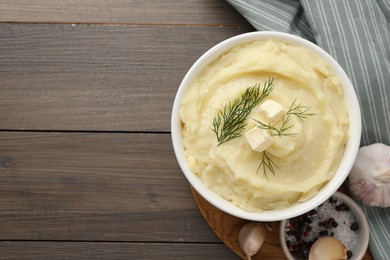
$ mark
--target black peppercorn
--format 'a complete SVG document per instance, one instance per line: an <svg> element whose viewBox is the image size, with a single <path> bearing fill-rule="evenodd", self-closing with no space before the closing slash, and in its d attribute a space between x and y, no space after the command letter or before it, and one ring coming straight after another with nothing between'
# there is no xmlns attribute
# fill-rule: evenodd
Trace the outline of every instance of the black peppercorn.
<svg viewBox="0 0 390 260"><path fill-rule="evenodd" d="M352 251L348 250L347 253L347 259L350 259L353 255Z"/></svg>
<svg viewBox="0 0 390 260"><path fill-rule="evenodd" d="M353 231L357 231L359 228L359 227L358 223L355 222L350 225L350 229Z"/></svg>
<svg viewBox="0 0 390 260"><path fill-rule="evenodd" d="M327 236L328 235L328 231L326 230L321 230L319 233L320 236Z"/></svg>

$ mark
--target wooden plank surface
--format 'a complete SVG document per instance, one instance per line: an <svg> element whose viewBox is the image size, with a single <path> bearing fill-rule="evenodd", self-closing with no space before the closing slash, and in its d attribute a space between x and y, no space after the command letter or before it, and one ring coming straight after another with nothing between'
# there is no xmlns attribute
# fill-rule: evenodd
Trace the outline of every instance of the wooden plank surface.
<svg viewBox="0 0 390 260"><path fill-rule="evenodd" d="M0 259L35 259L39 260L44 259L127 259L148 260L152 259L169 260L181 259L194 260L202 259L225 260L236 260L237 256L223 244L194 244L190 243L182 244L141 243L132 243L82 242L60 242L0 242Z"/></svg>
<svg viewBox="0 0 390 260"><path fill-rule="evenodd" d="M147 1L141 0L117 0L113 1L101 0L85 0L81 1L73 0L0 0L0 22L28 22L41 23L45 22L58 23L108 23L131 24L193 24L218 25L247 24L243 17L228 4L222 0L182 0L174 2L170 0Z"/></svg>
<svg viewBox="0 0 390 260"><path fill-rule="evenodd" d="M170 114L175 93L185 73L197 58L213 45L229 37L254 30L225 0L185 0L181 1L103 0L0 0L0 259L238 259L236 255L215 235L198 210L188 184L180 170L173 153L170 136Z"/></svg>
<svg viewBox="0 0 390 260"><path fill-rule="evenodd" d="M225 1L214 0L156 1L111 1L89 0L84 1L58 0L46 1L0 0L0 183L0 259L177 259L237 259L236 255L224 245L209 227L196 206L188 184L181 172L173 155L169 132L170 113L174 96L184 74L196 59L211 46L227 38L254 29Z"/></svg>
<svg viewBox="0 0 390 260"><path fill-rule="evenodd" d="M187 70L204 52L215 44L229 37L252 30L251 27L204 27L200 26L190 27L164 26L107 26L36 24L1 24L0 43L0 129L78 130L121 131L169 131L171 110L176 91Z"/></svg>
<svg viewBox="0 0 390 260"><path fill-rule="evenodd" d="M209 228L199 212L192 197L188 183L181 172L174 157L169 134L125 134L51 133L26 133L0 132L0 240L71 240L161 242L220 242Z"/></svg>

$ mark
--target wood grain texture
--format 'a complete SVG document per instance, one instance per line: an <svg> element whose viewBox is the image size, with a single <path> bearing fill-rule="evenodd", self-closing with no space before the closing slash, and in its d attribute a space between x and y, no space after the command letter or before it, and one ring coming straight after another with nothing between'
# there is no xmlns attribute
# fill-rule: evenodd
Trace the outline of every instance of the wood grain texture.
<svg viewBox="0 0 390 260"><path fill-rule="evenodd" d="M169 131L172 105L178 87L187 70L204 52L215 44L231 36L250 31L251 27L182 27L160 26L105 26L2 24L0 36L0 129L88 130L145 131Z"/></svg>
<svg viewBox="0 0 390 260"><path fill-rule="evenodd" d="M247 24L243 17L230 6L226 1L220 0L182 0L173 2L170 0L147 1L141 0L117 0L113 1L101 0L85 0L81 1L73 0L37 0L33 1L25 0L0 0L0 22L68 23L110 23L133 24L201 24L216 25Z"/></svg>
<svg viewBox="0 0 390 260"><path fill-rule="evenodd" d="M220 242L207 225L196 207L187 182L180 170L173 153L169 134L148 134L28 133L16 133L0 132L0 240L50 240L168 242Z"/></svg>
<svg viewBox="0 0 390 260"><path fill-rule="evenodd" d="M0 259L26 259L30 260L35 259L39 260L44 259L129 259L145 260L156 259L166 260L185 259L189 260L208 259L222 260L237 259L237 256L232 252L223 244L214 244L166 243L131 243L81 242L11 242L0 242Z"/></svg>

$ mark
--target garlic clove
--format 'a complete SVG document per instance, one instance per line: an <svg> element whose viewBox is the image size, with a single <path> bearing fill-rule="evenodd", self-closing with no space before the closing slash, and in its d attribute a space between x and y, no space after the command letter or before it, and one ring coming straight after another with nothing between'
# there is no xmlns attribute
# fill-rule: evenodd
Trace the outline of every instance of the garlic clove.
<svg viewBox="0 0 390 260"><path fill-rule="evenodd" d="M239 243L241 248L245 254L248 260L250 260L252 256L256 254L258 252L264 241L268 232L270 229L266 224L257 222L249 222L245 224L244 224L242 228L240 229L239 234Z"/></svg>
<svg viewBox="0 0 390 260"><path fill-rule="evenodd" d="M347 259L347 249L345 245L340 241L332 237L323 237L325 238L318 239L312 246L309 253L309 260L336 260Z"/></svg>
<svg viewBox="0 0 390 260"><path fill-rule="evenodd" d="M365 204L371 206L386 207L390 207L390 146L379 143L370 145L360 148L354 165L349 175L349 186L351 192L356 199L361 201Z"/></svg>

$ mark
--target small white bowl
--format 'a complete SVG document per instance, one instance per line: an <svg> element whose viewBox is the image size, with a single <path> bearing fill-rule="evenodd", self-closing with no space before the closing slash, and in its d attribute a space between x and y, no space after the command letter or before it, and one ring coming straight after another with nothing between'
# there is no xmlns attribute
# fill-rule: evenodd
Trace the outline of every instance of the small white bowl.
<svg viewBox="0 0 390 260"><path fill-rule="evenodd" d="M369 226L366 217L364 213L358 204L345 194L339 192L335 192L332 196L338 200L344 202L348 206L359 226L359 228L357 231L357 238L358 240L354 248L350 248L353 254L351 260L357 260L363 258L367 250L369 242ZM279 232L280 238L280 242L283 250L288 260L294 260L293 256L292 256L287 247L285 240L285 230L286 220L280 221L280 228Z"/></svg>
<svg viewBox="0 0 390 260"><path fill-rule="evenodd" d="M316 45L300 37L289 34L277 32L258 31L235 36L224 41L211 48L198 59L189 70L182 81L177 92L173 106L171 121L171 129L173 146L176 157L181 168L185 176L198 193L210 203L224 212L243 219L255 221L276 221L291 218L305 213L319 205L332 195L340 186L344 182L350 171L356 158L360 143L361 135L361 118L360 109L356 94L351 82L346 74L339 64L326 52ZM245 211L219 196L203 184L203 183L189 168L184 153L182 142L182 129L181 120L179 114L181 100L191 82L195 79L202 69L228 50L237 45L256 40L271 39L275 39L310 49L329 63L341 81L349 112L349 139L345 147L343 157L335 175L318 193L315 197L305 202L295 204L285 209L269 210L258 213Z"/></svg>

